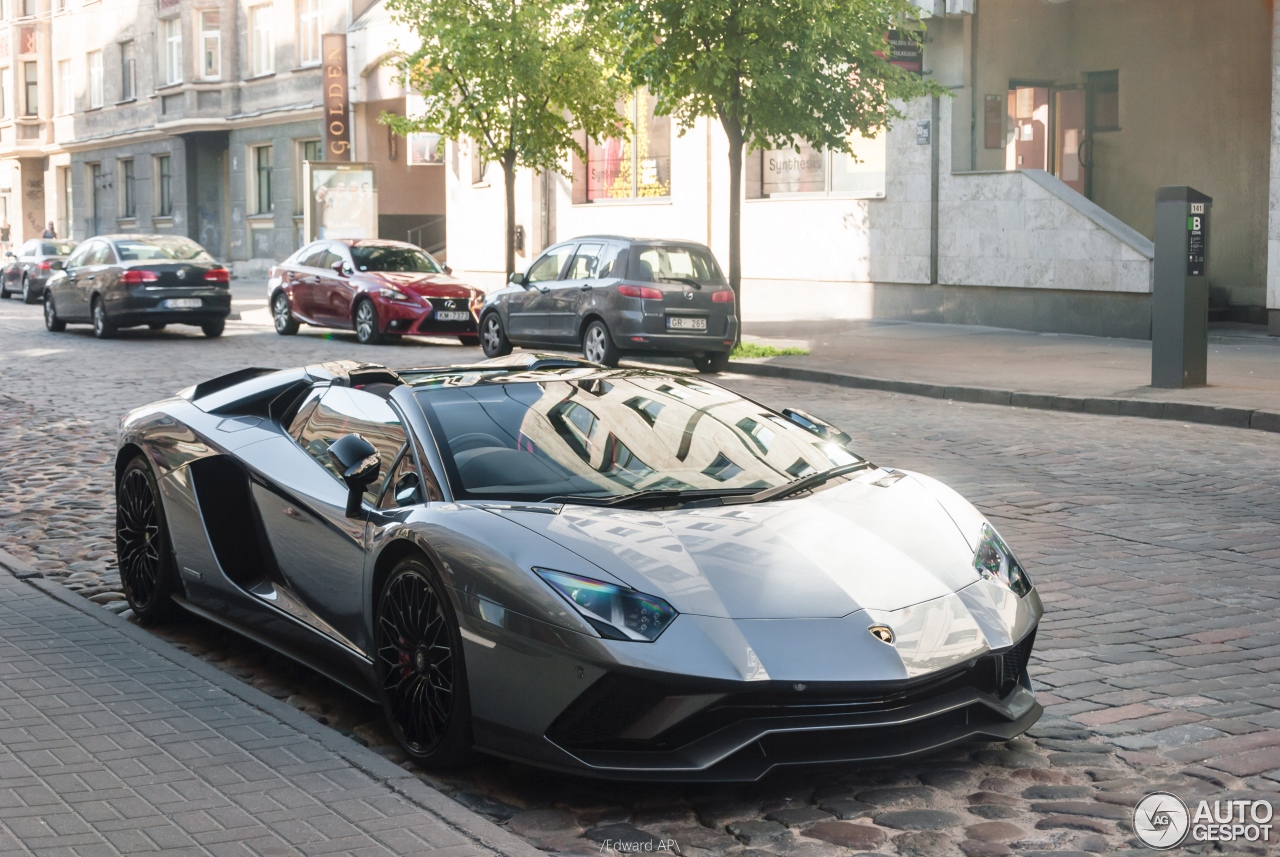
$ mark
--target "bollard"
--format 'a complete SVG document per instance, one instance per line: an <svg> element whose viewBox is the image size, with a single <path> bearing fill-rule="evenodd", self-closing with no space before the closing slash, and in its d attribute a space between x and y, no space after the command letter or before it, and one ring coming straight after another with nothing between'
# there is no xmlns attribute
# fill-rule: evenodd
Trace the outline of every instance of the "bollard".
<svg viewBox="0 0 1280 857"><path fill-rule="evenodd" d="M1163 388L1202 386L1207 383L1208 259L1210 197L1186 186L1159 188L1156 193L1154 278L1152 300L1152 386Z"/></svg>

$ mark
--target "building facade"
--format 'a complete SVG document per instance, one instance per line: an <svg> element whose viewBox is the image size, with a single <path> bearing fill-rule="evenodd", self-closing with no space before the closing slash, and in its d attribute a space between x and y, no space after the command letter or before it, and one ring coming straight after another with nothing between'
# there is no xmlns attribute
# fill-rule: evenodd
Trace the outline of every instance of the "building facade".
<svg viewBox="0 0 1280 857"><path fill-rule="evenodd" d="M1163 185L1189 185L1213 197L1209 281L1213 316L1280 326L1280 155L1280 90L1280 42L1271 0L920 0L921 16L928 28L923 70L948 88L951 96L903 104L904 118L874 140L856 140L858 159L808 148L749 154L743 201L743 317L750 321L879 318L956 322L1140 338L1149 337L1155 191ZM526 239L517 265L526 265L549 243L593 232L685 238L705 242L727 260L728 146L717 122L702 121L682 135L639 93L624 109L634 111L637 133L624 140L584 141L586 153L550 175L520 172L516 223ZM496 165L475 164L465 140L446 149L449 263L477 283L496 286L503 278L502 180Z"/></svg>

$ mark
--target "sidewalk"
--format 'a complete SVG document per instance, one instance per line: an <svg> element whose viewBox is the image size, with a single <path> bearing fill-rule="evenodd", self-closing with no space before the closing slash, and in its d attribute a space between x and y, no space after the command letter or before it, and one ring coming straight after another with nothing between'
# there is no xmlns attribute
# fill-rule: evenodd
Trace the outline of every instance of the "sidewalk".
<svg viewBox="0 0 1280 857"><path fill-rule="evenodd" d="M759 322L744 326L744 340L780 347L798 346L810 349L810 355L733 361L732 371L887 390L943 398L1031 407L1175 419L1280 431L1280 339L1243 325L1212 326L1210 332L1207 387L1168 390L1150 388L1151 344L1147 341L1038 333L973 326L889 321Z"/></svg>
<svg viewBox="0 0 1280 857"><path fill-rule="evenodd" d="M0 551L0 854L133 854L158 851L196 855L391 855L432 853L436 857L534 857L532 847L434 791L408 772L300 713L49 582L14 577L33 570Z"/></svg>

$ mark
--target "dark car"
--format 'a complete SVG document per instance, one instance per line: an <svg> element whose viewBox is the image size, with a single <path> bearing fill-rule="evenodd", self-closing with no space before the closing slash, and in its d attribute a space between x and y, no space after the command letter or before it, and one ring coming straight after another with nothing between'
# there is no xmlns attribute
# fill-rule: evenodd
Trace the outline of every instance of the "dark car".
<svg viewBox="0 0 1280 857"><path fill-rule="evenodd" d="M156 331L173 322L198 326L208 338L222 335L230 309L229 270L214 259L200 244L181 236L120 234L92 237L75 248L59 272L49 279L43 296L46 327L51 331L63 331L68 323L92 323L96 338L114 337L117 329L145 325Z"/></svg>
<svg viewBox="0 0 1280 857"><path fill-rule="evenodd" d="M737 337L734 292L730 289L711 251L704 245L686 241L642 240L611 236L584 236L550 247L523 273L512 274L510 285L489 295L481 311L481 343L487 356L496 357L509 353L512 346L579 348L588 360L614 367L623 354L663 353L689 357L701 372L723 372Z"/></svg>
<svg viewBox="0 0 1280 857"><path fill-rule="evenodd" d="M475 345L478 340L476 313L483 300L483 293L450 276L451 271L414 244L387 240L319 240L303 247L269 272L268 297L277 333L295 335L300 323L354 331L362 344L377 344L388 337L407 334L456 337L465 345Z"/></svg>
<svg viewBox="0 0 1280 857"><path fill-rule="evenodd" d="M781 766L893 759L973 740L1009 741L1041 716L1026 668L1044 606L1026 571L984 516L957 493L925 475L877 466L859 455L839 428L800 411L770 409L722 387L679 372L605 368L577 357L525 353L468 365L397 370L345 360L289 370L243 369L135 410L121 422L116 461L116 543L122 589L141 623L192 612L299 660L381 706L405 753L430 767L459 762L471 750L610 780L754 780Z"/></svg>
<svg viewBox="0 0 1280 857"><path fill-rule="evenodd" d="M66 259L75 249L77 242L57 239L35 239L26 242L15 252L5 253L7 261L0 276L0 298L7 298L14 292L20 293L25 303L32 304L39 302L47 281L56 271L61 269Z"/></svg>

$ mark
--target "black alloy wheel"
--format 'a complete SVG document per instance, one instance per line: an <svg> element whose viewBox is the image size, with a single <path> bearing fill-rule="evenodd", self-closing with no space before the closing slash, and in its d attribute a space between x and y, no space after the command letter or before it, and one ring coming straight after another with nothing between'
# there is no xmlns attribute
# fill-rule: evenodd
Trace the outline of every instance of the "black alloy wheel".
<svg viewBox="0 0 1280 857"><path fill-rule="evenodd" d="M512 346L506 335L500 318L497 311L492 311L481 322L480 342L484 353L489 358L501 357L510 354L512 350Z"/></svg>
<svg viewBox="0 0 1280 857"><path fill-rule="evenodd" d="M116 542L118 563L123 590L128 602L140 621L148 623L160 621L172 616L175 606L171 597L176 591L173 557L168 545L165 521L157 487L149 465L142 456L137 456L127 465L117 487Z"/></svg>
<svg viewBox="0 0 1280 857"><path fill-rule="evenodd" d="M723 372L727 369L730 358L729 352L709 352L692 356L692 362L699 373L718 373Z"/></svg>
<svg viewBox="0 0 1280 857"><path fill-rule="evenodd" d="M416 761L436 768L464 762L471 752L470 712L460 634L444 589L434 572L420 559L411 557L400 562L393 570L378 600L375 621L376 666L380 680L379 687L385 716L401 747Z"/></svg>
<svg viewBox="0 0 1280 857"><path fill-rule="evenodd" d="M33 304L37 302L39 295L32 290L28 275L24 275L22 281L21 294L23 302L27 304Z"/></svg>
<svg viewBox="0 0 1280 857"><path fill-rule="evenodd" d="M281 335L295 335L299 329L299 322L292 316L289 297L284 291L278 291L273 299L272 304L272 314L276 332Z"/></svg>
<svg viewBox="0 0 1280 857"><path fill-rule="evenodd" d="M107 316L103 300L95 295L92 302L92 320L94 336L100 339L106 339L113 338L116 334L117 329Z"/></svg>
<svg viewBox="0 0 1280 857"><path fill-rule="evenodd" d="M379 324L376 309L371 300L366 298L358 301L353 314L353 322L358 341L362 344L369 345L379 344L383 339L378 329Z"/></svg>
<svg viewBox="0 0 1280 857"><path fill-rule="evenodd" d="M50 292L46 291L44 296L43 307L43 312L46 329L51 332L60 332L65 330L66 326L66 322L60 319L57 314L53 296Z"/></svg>

